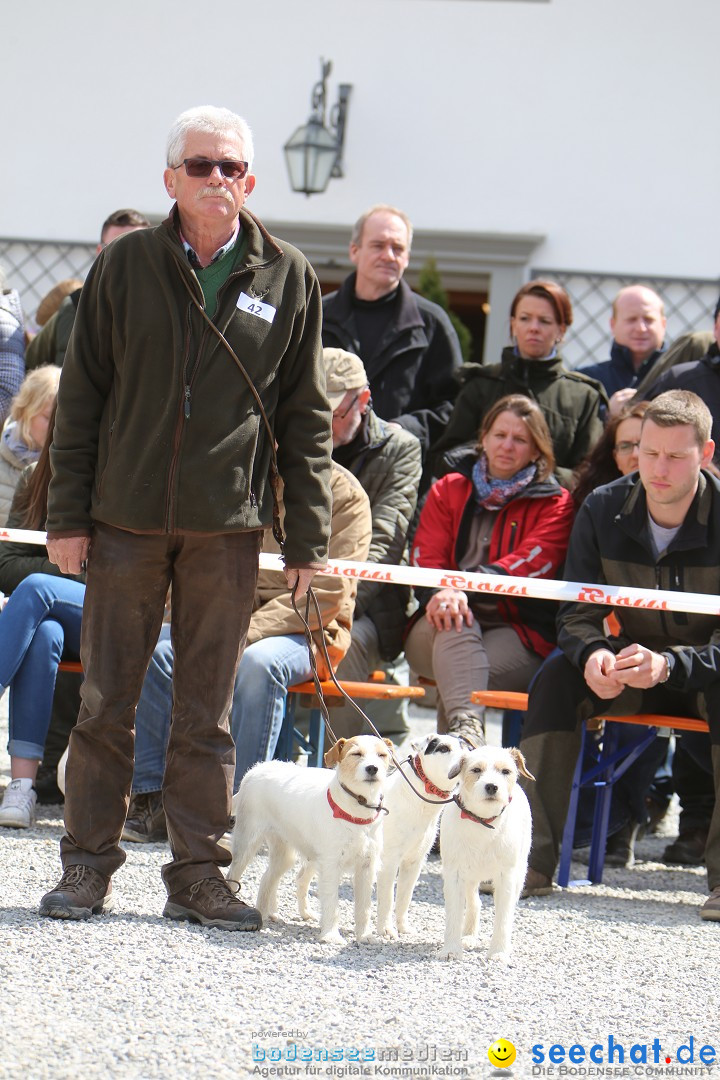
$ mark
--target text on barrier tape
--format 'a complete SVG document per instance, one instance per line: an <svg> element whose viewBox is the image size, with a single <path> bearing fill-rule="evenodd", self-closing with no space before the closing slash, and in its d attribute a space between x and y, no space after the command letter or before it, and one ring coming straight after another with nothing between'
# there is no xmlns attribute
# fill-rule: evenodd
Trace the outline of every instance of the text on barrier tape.
<svg viewBox="0 0 720 1080"><path fill-rule="evenodd" d="M338 560L330 560L325 568L317 572L324 575L349 577L381 583L390 583L437 588L451 587L465 591L569 602L576 602L720 616L720 602L717 597L707 594L644 589L502 575L465 572L407 566ZM0 541L46 545L46 534L40 531L0 528ZM260 567L265 570L283 570L282 556L260 553Z"/></svg>

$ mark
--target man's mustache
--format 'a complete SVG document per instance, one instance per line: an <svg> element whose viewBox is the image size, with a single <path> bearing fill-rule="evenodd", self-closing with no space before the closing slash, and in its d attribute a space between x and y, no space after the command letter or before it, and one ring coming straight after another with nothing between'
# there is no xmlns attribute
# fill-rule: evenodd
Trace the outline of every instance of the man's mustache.
<svg viewBox="0 0 720 1080"><path fill-rule="evenodd" d="M220 187L206 186L199 190L196 195L196 199L201 199L205 197L220 197L224 198L231 203L233 202L232 196L226 188Z"/></svg>

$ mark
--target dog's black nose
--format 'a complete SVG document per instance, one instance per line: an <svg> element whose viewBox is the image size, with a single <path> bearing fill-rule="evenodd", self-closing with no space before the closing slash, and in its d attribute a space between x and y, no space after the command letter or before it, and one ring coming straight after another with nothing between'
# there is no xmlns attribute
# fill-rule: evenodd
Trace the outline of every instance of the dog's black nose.
<svg viewBox="0 0 720 1080"><path fill-rule="evenodd" d="M367 765L366 768L366 772L370 775L376 775L378 771L378 767L375 765Z"/></svg>
<svg viewBox="0 0 720 1080"><path fill-rule="evenodd" d="M489 783L485 785L486 794L491 795L495 795L498 790L498 786L495 784Z"/></svg>

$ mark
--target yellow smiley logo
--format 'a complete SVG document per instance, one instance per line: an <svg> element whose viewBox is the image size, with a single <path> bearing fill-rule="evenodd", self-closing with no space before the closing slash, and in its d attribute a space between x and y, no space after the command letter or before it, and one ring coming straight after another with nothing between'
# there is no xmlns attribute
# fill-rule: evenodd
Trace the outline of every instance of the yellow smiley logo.
<svg viewBox="0 0 720 1080"><path fill-rule="evenodd" d="M490 1063L499 1068L504 1068L512 1065L516 1058L516 1050L513 1044L507 1040L503 1039L497 1039L488 1049L488 1056Z"/></svg>

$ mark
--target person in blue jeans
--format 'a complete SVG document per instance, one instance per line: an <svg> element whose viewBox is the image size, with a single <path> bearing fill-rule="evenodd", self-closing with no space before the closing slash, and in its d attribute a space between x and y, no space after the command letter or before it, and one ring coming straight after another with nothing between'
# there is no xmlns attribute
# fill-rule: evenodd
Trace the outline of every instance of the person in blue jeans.
<svg viewBox="0 0 720 1080"><path fill-rule="evenodd" d="M58 664L62 658L79 659L80 633L85 586L80 582L49 574L37 573L28 576L14 589L0 615L0 695L9 687L11 698L8 752L11 760L11 782L5 791L0 809L0 827L29 828L34 822L37 797L33 785L44 751L45 740L50 722Z"/></svg>
<svg viewBox="0 0 720 1080"><path fill-rule="evenodd" d="M273 636L248 645L236 673L230 722L236 753L234 788L236 792L243 775L258 761L272 758L282 725L287 687L312 678L308 649L303 633ZM136 714L135 766L133 784L133 794L160 793L170 727L173 661L170 627L166 624L153 654L144 683Z"/></svg>
<svg viewBox="0 0 720 1080"><path fill-rule="evenodd" d="M234 791L250 766L273 757L283 721L287 686L307 680L311 674L310 658L301 623L293 610L282 571L260 570L246 645L236 673L229 724L236 749ZM150 662L136 712L135 761L131 802L122 836L125 841L150 842L163 839L167 835L161 795L172 708L173 651L169 626L164 626ZM330 481L332 506L329 558L356 561L368 558L372 524L369 500L356 477L333 461ZM312 584L321 613L322 632L331 662L335 668L349 647L357 583L348 577L318 575ZM307 618L316 642L321 631L313 605ZM269 530L263 544L263 551L277 554L277 546ZM316 649L319 672L325 674L321 652Z"/></svg>

